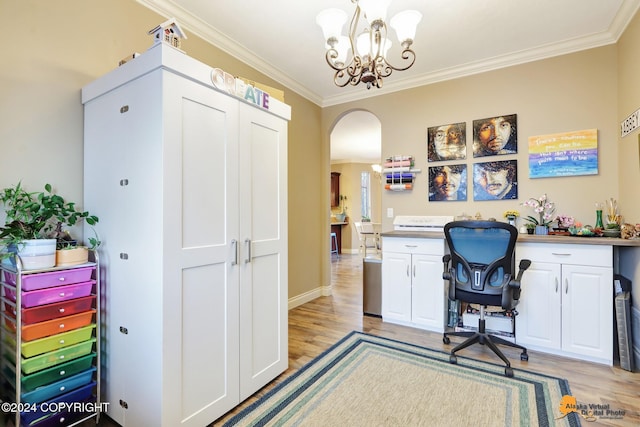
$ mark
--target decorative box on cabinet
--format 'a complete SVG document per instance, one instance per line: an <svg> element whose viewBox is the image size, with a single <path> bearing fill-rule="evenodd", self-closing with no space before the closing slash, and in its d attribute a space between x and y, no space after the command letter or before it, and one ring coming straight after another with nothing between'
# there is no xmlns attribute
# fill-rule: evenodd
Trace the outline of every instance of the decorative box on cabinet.
<svg viewBox="0 0 640 427"><path fill-rule="evenodd" d="M271 97L268 111L216 89L211 82L212 68L167 45L159 44L83 88L84 120L85 208L108 220L95 227L103 238L106 301L105 352L110 356L104 370L105 400L111 402L107 414L122 426L207 426L288 368L287 317L287 126L291 108Z"/></svg>
<svg viewBox="0 0 640 427"><path fill-rule="evenodd" d="M383 236L382 275L382 317L385 322L397 323L438 332L444 332L446 307L445 300L445 286L442 277L442 259L445 249L444 239L433 239L394 237Z"/></svg>
<svg viewBox="0 0 640 427"><path fill-rule="evenodd" d="M25 426L58 425L70 426L94 417L98 420L101 408L100 378L100 279L97 268L98 264L97 253L90 252L90 262L78 266L53 268L44 270L22 270L20 261L16 261L16 267L4 263L0 265L1 302L0 379L2 383L2 399L16 404L16 408L24 409L5 421L6 425ZM76 404L73 411L64 412L62 402ZM80 294L77 290L79 286L84 289ZM52 408L61 409L53 413ZM35 292L40 297L33 297Z"/></svg>
<svg viewBox="0 0 640 427"><path fill-rule="evenodd" d="M516 249L517 259L531 259L532 265L523 276L521 297L517 309L519 313L516 324L516 339L518 343L532 349L610 365L613 365L613 247L604 245L556 244L543 243L518 243Z"/></svg>

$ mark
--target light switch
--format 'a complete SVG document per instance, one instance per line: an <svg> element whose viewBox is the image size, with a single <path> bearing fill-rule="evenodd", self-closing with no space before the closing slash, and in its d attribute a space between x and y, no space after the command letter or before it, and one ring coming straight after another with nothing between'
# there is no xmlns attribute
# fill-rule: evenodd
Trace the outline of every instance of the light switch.
<svg viewBox="0 0 640 427"><path fill-rule="evenodd" d="M392 218L394 217L394 213L393 208L387 208L387 218Z"/></svg>

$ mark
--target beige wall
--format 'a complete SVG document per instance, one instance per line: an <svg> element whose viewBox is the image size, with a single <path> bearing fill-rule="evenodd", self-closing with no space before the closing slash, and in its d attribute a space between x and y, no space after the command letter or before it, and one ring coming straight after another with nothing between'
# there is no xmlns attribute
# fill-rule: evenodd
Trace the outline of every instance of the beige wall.
<svg viewBox="0 0 640 427"><path fill-rule="evenodd" d="M481 213L484 218L492 217L501 218L506 209L516 209L525 215L530 213L518 203L530 197L537 197L546 192L558 207L558 213L570 214L585 223L595 223L595 203L610 197L619 198L618 181L617 57L615 45L599 48L391 94L323 109L323 126L330 128L343 112L356 108L368 110L380 119L382 126L382 157L399 154L416 156L416 167L422 170L417 176L413 191L396 193L386 191L382 194L383 230L392 229L392 219L386 217L386 208L394 208L394 215L453 215ZM518 132L519 150L515 157L518 162L519 200L474 202L470 193L467 202L427 202L427 190L426 133L429 126L463 121L467 123L467 141L471 141L471 121L475 119L513 113L518 114ZM599 174L594 176L528 179L527 141L529 136L596 128L599 136ZM640 210L622 212L640 221ZM470 166L475 160L469 156L466 162Z"/></svg>
<svg viewBox="0 0 640 427"><path fill-rule="evenodd" d="M640 49L638 15L617 46L609 46L469 77L322 109L284 87L286 102L292 106L292 120L289 125L289 297L303 298L330 284L329 246L329 132L342 113L361 108L373 112L382 122L382 156L406 153L416 155L422 169L412 193L382 193L381 212L392 206L397 214L452 214L481 212L485 216L499 216L506 209L519 208L516 201L427 203L425 130L431 125L480 118L499 114L518 113L520 152L517 156L519 168L520 200L547 192L562 213L572 214L587 223L594 220L594 203L609 197L618 198L626 218L640 223L640 201L635 187L640 177L638 162L638 131L620 141L618 127L621 120L640 106L640 87L636 84L640 63L636 53ZM59 193L71 200L82 201L82 146L83 118L79 92L84 85L115 68L119 59L135 51L144 52L152 43L146 31L165 20L132 0L112 0L108 2L23 0L0 2L0 16L5 17L3 31L11 40L3 45L0 73L0 138L3 148L0 158L0 187L21 181L29 188L38 189L46 182L51 182ZM599 128L600 171L597 176L529 180L527 176L526 140L529 135ZM183 45L188 54L210 65L281 89L280 85L191 34L186 27L189 38ZM392 220L383 218L387 230ZM417 60L429 60L427 54Z"/></svg>
<svg viewBox="0 0 640 427"><path fill-rule="evenodd" d="M634 112L640 108L640 85L637 80L640 75L640 57L638 53L640 49L640 14L636 14L618 43L618 85L617 124L621 122ZM640 180L640 132L636 130L622 139L618 135L618 162L620 205L627 219L634 223L640 223L640 191L638 187ZM633 306L640 312L640 257L639 251L626 249L620 253L621 274L632 280L633 286L632 294L636 296L632 300Z"/></svg>
<svg viewBox="0 0 640 427"><path fill-rule="evenodd" d="M83 111L79 93L83 86L115 68L120 59L134 52L143 53L153 42L147 31L165 20L132 0L113 0L102 2L79 0L51 1L22 0L0 2L0 16L4 17L3 33L11 40L3 44L0 72L0 139L3 149L0 158L0 188L12 185L21 180L28 190L41 189L46 182L51 183L58 193L81 204L83 191ZM324 184L328 172L328 150L320 141L320 107L284 88L286 102L292 106L292 119L289 125L289 297L310 292L328 283L329 277L322 254L328 246L324 247L321 229L308 224L325 224L328 193ZM182 48L191 56L205 63L277 88L282 86L191 34L185 27L188 38Z"/></svg>

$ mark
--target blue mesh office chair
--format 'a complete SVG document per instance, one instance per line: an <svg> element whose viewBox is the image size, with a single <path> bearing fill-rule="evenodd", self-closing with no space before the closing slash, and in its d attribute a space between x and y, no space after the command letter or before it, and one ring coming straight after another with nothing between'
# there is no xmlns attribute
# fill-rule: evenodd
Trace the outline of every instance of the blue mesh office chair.
<svg viewBox="0 0 640 427"><path fill-rule="evenodd" d="M456 221L445 224L444 231L450 253L443 257L444 268L443 279L449 280L449 299L481 305L478 332L445 332L443 339L444 344L450 344L449 335L469 337L450 351L450 363L457 363L456 352L476 343L488 346L506 364L505 375L509 377L514 375L509 361L495 344L501 344L521 349L521 360L528 360L526 348L485 332L485 307L490 306L499 306L506 310L516 308L520 295L520 283L522 275L531 264L530 260L521 260L517 277L514 277L515 269L515 245L517 237L517 229L509 224L493 221Z"/></svg>

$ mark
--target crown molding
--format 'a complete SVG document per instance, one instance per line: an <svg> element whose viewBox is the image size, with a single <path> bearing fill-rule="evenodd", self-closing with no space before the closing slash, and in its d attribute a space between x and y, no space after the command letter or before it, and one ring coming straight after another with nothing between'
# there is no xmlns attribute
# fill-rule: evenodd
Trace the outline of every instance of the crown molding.
<svg viewBox="0 0 640 427"><path fill-rule="evenodd" d="M340 94L323 98L266 61L253 52L184 9L175 5L171 0L135 0L140 4L167 18L174 17L180 22L183 28L187 28L197 36L257 70L305 98L321 107L327 107L388 94L421 86L473 75L508 67L616 43L640 7L640 0L624 0L608 31L535 48L481 60L459 66L438 70L409 78L392 80L376 91L348 90Z"/></svg>
<svg viewBox="0 0 640 427"><path fill-rule="evenodd" d="M322 98L263 59L258 55L236 41L230 38L199 18L169 0L136 0L136 2L166 18L174 17L180 23L182 28L187 28L190 32L235 58L252 67L303 97L316 104L321 106Z"/></svg>

